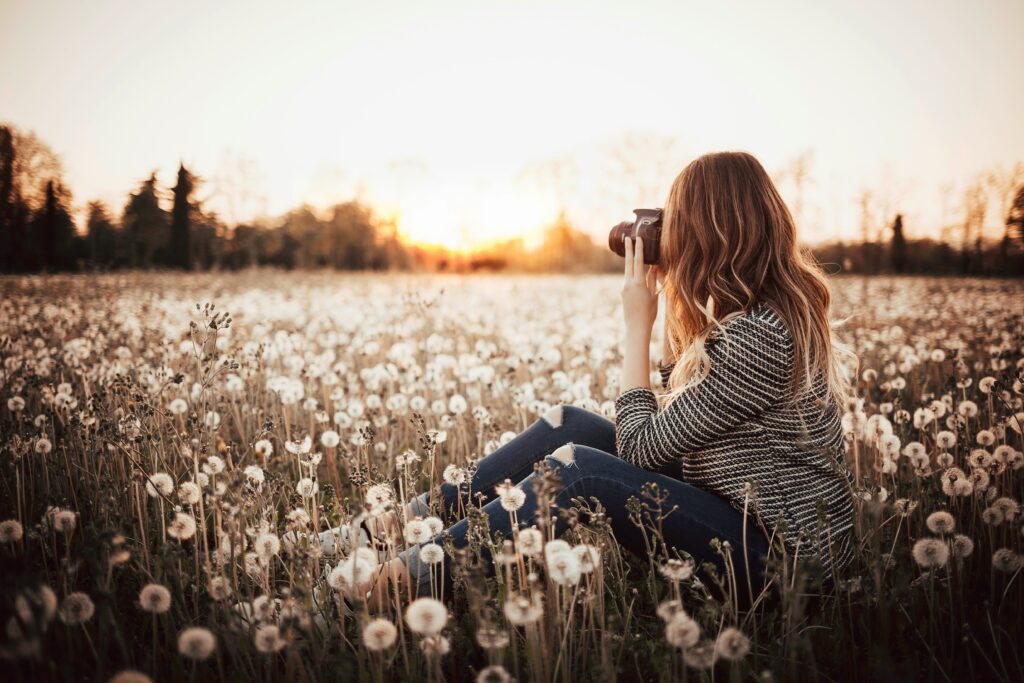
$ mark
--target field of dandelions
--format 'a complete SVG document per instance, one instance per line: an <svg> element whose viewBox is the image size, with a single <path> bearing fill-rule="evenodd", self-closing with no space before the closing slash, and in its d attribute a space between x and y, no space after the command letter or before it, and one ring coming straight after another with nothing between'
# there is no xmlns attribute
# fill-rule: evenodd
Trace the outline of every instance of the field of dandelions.
<svg viewBox="0 0 1024 683"><path fill-rule="evenodd" d="M647 558L619 551L605 516L588 500L567 511L570 531L555 540L549 518L509 539L490 538L466 491L473 543L451 560L454 595L412 597L399 592L380 605L367 605L351 587L403 546L429 541L440 519L401 519L400 534L376 550L351 548L318 533L371 520L441 481L467 481L476 459L495 450L556 404L573 404L614 418L622 329L618 277L271 274L124 275L0 279L0 653L5 681L312 681L953 680L956 675L989 681L1024 681L1024 578L1023 471L1024 284L1015 281L837 277L835 311L862 361L843 421L855 477L856 543L854 566L829 583L812 558L772 558L772 597L740 611L731 599L730 580L667 554L657 540L664 517L656 493L648 490L629 515L651 540ZM490 576L480 560L481 543L491 543L497 570ZM429 563L453 548L429 544L421 555ZM521 501L506 489L509 511Z"/></svg>

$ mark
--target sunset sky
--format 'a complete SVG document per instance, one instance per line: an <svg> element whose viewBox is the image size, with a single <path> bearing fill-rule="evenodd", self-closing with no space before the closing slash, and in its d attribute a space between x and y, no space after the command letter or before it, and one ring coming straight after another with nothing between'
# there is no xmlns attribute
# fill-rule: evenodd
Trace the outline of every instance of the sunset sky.
<svg viewBox="0 0 1024 683"><path fill-rule="evenodd" d="M384 212L395 212L403 232L415 240L465 248L496 237L531 233L564 209L581 228L599 237L638 206L660 206L676 173L697 154L720 149L746 149L775 174L803 152L810 152L810 175L800 212L802 237L809 242L859 233L858 194L871 189L886 213L902 210L910 234L935 234L942 217L955 221L965 183L995 165L1024 161L1024 3L1019 0L817 2L663 2L591 0L582 2L311 2L1 1L0 6L0 118L39 135L62 156L77 206L98 197L120 211L127 193L154 168L168 185L180 159L206 180L201 195L229 221L278 214L305 201L321 206L359 194ZM792 183L783 176L779 186L792 205L797 201Z"/></svg>

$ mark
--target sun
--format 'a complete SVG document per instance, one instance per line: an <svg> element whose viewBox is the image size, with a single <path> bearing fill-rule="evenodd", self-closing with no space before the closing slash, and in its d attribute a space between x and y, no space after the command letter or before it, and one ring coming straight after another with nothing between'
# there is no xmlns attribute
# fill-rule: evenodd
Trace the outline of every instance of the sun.
<svg viewBox="0 0 1024 683"><path fill-rule="evenodd" d="M497 189L464 194L458 203L449 202L440 194L416 197L409 200L396 210L396 224L399 235L406 242L445 248L452 251L469 252L482 249L501 241L519 237L529 242L536 239L539 232L557 217L557 206L543 197L511 189Z"/></svg>

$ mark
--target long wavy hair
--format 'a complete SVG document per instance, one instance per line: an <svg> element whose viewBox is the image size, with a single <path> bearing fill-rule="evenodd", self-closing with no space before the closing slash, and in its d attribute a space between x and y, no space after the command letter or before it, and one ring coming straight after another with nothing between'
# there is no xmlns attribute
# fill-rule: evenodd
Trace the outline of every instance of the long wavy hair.
<svg viewBox="0 0 1024 683"><path fill-rule="evenodd" d="M674 180L665 203L660 248L660 258L666 302L667 334L672 357L664 361L676 363L668 379L668 390L657 397L662 406L669 404L679 393L703 380L710 372L710 359L705 348L706 337L716 328L725 333L724 323L761 302L771 307L786 324L794 342L794 360L788 397L795 402L805 392L815 391L815 381L824 382L823 400L832 400L840 408L849 394L850 376L838 356L852 358L852 372L856 372L857 356L834 335L830 314L831 293L827 277L808 250L797 245L796 228L791 213L764 168L754 156L744 152L722 152L700 156L683 169Z"/></svg>

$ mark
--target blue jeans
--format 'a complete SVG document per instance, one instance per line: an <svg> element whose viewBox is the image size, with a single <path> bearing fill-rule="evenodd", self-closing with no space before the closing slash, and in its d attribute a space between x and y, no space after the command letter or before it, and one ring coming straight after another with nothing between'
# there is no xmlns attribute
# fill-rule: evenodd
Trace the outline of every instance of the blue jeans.
<svg viewBox="0 0 1024 683"><path fill-rule="evenodd" d="M532 488L535 478L534 465L543 460L557 470L562 487L554 500L560 508L569 508L574 497L596 497L606 509L617 542L640 557L647 553L641 529L630 521L626 502L632 495L649 504L640 495L644 483L654 482L666 498L664 512L678 506L664 521L663 532L666 545L688 552L695 559L698 574L703 561L712 562L722 577L726 574L723 558L708 545L712 538L730 541L740 605L750 605L751 597L747 591L747 570L743 555L743 514L720 495L681 481L681 465L677 462L658 472L641 469L615 456L615 424L602 415L570 405L561 405L560 425L556 409L549 422L548 413L507 443L479 461L477 469L469 484L470 495L462 494L461 506L484 502L482 510L488 515L490 532L501 531L505 538L512 538L510 516L498 499L494 487L509 478L526 492L526 501L516 514L521 528L535 524L536 500ZM752 510L747 513L746 547L754 596L765 586L765 561L770 543L754 518ZM459 489L444 482L440 488L441 518L452 525L432 540L440 545L445 534L450 535L456 549L467 545L468 520L454 521L459 507ZM419 546L413 546L400 554L419 587L420 595L430 595L430 566L419 560ZM411 502L416 514L427 515L428 492ZM445 595L451 595L450 571L445 566ZM564 532L567 524L557 515L556 534ZM552 452L568 443L571 447L552 457ZM484 558L490 560L489 551L484 547ZM487 563L493 573L493 561ZM444 562L451 562L446 552Z"/></svg>

